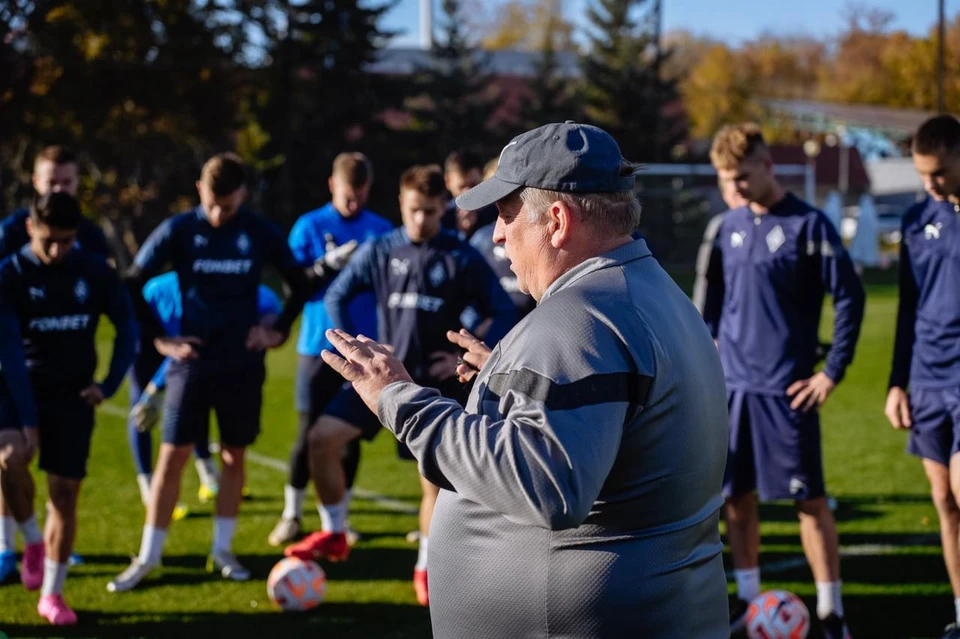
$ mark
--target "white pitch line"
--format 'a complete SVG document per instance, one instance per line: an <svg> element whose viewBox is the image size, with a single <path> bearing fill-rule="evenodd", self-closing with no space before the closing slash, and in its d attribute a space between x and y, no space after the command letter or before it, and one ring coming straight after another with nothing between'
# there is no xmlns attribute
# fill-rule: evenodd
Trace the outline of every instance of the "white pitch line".
<svg viewBox="0 0 960 639"><path fill-rule="evenodd" d="M373 502L386 510L404 514L415 515L419 513L419 508L408 503L382 495L378 493L354 486L353 493L357 498ZM286 461L264 455L248 449L246 453L246 458L253 463L282 473L288 473L288 465ZM102 404L99 408L103 412L112 416L126 418L128 414L127 410L113 404ZM210 442L211 452L217 452L219 447L217 442Z"/></svg>

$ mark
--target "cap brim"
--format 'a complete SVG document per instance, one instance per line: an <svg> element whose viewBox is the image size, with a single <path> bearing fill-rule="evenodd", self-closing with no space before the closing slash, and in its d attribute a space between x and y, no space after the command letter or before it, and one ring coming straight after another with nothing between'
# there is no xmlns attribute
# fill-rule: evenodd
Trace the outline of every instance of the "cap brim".
<svg viewBox="0 0 960 639"><path fill-rule="evenodd" d="M494 204L522 187L519 185L501 180L494 175L456 198L456 204L459 209L467 211L472 211L484 208Z"/></svg>

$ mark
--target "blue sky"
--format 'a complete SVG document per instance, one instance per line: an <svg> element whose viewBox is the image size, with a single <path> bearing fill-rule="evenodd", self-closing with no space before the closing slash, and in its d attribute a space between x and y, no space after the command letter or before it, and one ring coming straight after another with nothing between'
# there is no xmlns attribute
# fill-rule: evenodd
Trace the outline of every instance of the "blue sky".
<svg viewBox="0 0 960 639"><path fill-rule="evenodd" d="M664 28L668 30L683 28L729 42L736 43L755 36L766 30L820 36L833 35L844 26L843 9L848 3L844 0L663 0L664 14ZM937 0L859 0L859 4L889 10L897 16L893 27L907 30L913 33L925 33L935 22L937 15ZM390 29L407 31L392 42L393 46L410 46L418 43L418 14L419 0L400 0L399 4L385 17L384 26ZM588 0L566 0L568 15L581 22ZM483 7L490 14L502 0L471 0L475 5ZM960 10L960 0L946 0L946 12L949 17ZM435 6L439 7L439 2L434 0Z"/></svg>

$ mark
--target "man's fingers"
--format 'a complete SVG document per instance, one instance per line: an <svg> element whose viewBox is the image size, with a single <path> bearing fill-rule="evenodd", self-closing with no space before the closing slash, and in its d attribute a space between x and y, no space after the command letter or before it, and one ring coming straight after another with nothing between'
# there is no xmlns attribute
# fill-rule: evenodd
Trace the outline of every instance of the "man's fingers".
<svg viewBox="0 0 960 639"><path fill-rule="evenodd" d="M801 387L799 391L794 391L795 395L794 395L790 405L791 409L795 411L801 410L801 409L805 404L809 395L811 394L811 390L807 387ZM789 388L788 393L789 395Z"/></svg>
<svg viewBox="0 0 960 639"><path fill-rule="evenodd" d="M905 399L899 402L900 421L903 427L908 429L912 427L912 423L908 401Z"/></svg>
<svg viewBox="0 0 960 639"><path fill-rule="evenodd" d="M485 354L476 353L469 351L462 356L462 360L473 369L478 370L482 368L486 358Z"/></svg>
<svg viewBox="0 0 960 639"><path fill-rule="evenodd" d="M789 386L786 392L787 395L792 397L802 389L808 385L808 380L798 380Z"/></svg>
<svg viewBox="0 0 960 639"><path fill-rule="evenodd" d="M460 333L452 331L447 331L446 336L449 341L454 344L464 349L468 348L468 338Z"/></svg>
<svg viewBox="0 0 960 639"><path fill-rule="evenodd" d="M354 381L361 376L362 370L359 366L352 364L343 358L328 350L321 351L321 358L330 366L348 381Z"/></svg>
<svg viewBox="0 0 960 639"><path fill-rule="evenodd" d="M365 357L369 358L369 350L360 342L342 330L336 329L326 331L326 336L337 350L348 359L353 360L358 360Z"/></svg>

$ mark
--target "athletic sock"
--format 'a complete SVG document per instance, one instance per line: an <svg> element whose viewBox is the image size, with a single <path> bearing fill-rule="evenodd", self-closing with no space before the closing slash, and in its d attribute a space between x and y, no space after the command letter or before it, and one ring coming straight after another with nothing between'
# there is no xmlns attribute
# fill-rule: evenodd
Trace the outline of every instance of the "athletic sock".
<svg viewBox="0 0 960 639"><path fill-rule="evenodd" d="M0 519L0 553L7 552L14 552L16 548L16 541L15 537L17 528L16 520L11 516L2 516Z"/></svg>
<svg viewBox="0 0 960 639"><path fill-rule="evenodd" d="M162 555L163 547L167 534L167 530L156 528L150 525L144 525L140 550L138 557L139 561L143 564L150 565L158 565Z"/></svg>
<svg viewBox="0 0 960 639"><path fill-rule="evenodd" d="M960 625L960 598L955 598L955 608L956 622L959 627Z"/></svg>
<svg viewBox="0 0 960 639"><path fill-rule="evenodd" d="M817 597L817 615L819 619L824 619L831 614L835 614L842 618L844 615L841 596L841 581L834 582L820 582L816 583Z"/></svg>
<svg viewBox="0 0 960 639"><path fill-rule="evenodd" d="M237 517L222 517L218 516L214 518L214 524L213 529L214 533L213 546L213 553L232 553L232 544L236 529L237 521Z"/></svg>
<svg viewBox="0 0 960 639"><path fill-rule="evenodd" d="M419 543L418 558L415 566L415 570L427 570L428 552L428 538L421 535Z"/></svg>
<svg viewBox="0 0 960 639"><path fill-rule="evenodd" d="M284 498L285 506L282 514L282 518L287 519L293 519L302 520L303 514L303 505L305 493L305 489L298 489L288 484L284 488Z"/></svg>
<svg viewBox="0 0 960 639"><path fill-rule="evenodd" d="M61 564L50 558L44 558L44 570L41 593L41 596L58 595L62 595L64 583L66 578L69 566L65 563Z"/></svg>
<svg viewBox="0 0 960 639"><path fill-rule="evenodd" d="M760 571L759 567L747 569L735 569L734 574L739 598L747 602L752 601L760 592Z"/></svg>
<svg viewBox="0 0 960 639"><path fill-rule="evenodd" d="M26 520L18 524L22 535L24 539L25 544L31 545L43 542L43 537L38 525L35 513Z"/></svg>
<svg viewBox="0 0 960 639"><path fill-rule="evenodd" d="M332 505L318 504L318 509L321 519L321 530L325 532L342 533L345 531L346 510L343 499L340 502Z"/></svg>
<svg viewBox="0 0 960 639"><path fill-rule="evenodd" d="M137 481L141 497L141 501L144 506L148 505L150 497L150 492L151 474L147 473L142 473L137 475Z"/></svg>

